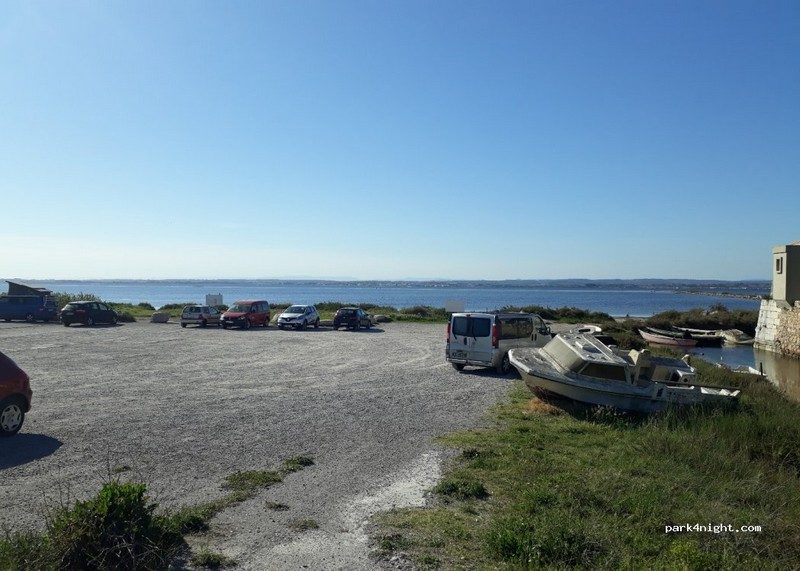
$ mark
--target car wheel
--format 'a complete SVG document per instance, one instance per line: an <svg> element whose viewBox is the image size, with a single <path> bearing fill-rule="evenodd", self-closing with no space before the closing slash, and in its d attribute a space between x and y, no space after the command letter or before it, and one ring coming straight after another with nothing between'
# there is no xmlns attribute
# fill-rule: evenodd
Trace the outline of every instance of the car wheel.
<svg viewBox="0 0 800 571"><path fill-rule="evenodd" d="M182 328L186 328L187 324L185 323L181 323L181 326Z"/></svg>
<svg viewBox="0 0 800 571"><path fill-rule="evenodd" d="M6 322L10 322L12 320L9 318L4 318L5 323Z"/></svg>
<svg viewBox="0 0 800 571"><path fill-rule="evenodd" d="M201 321L200 326L200 327L205 328L207 326L207 322L205 319Z"/></svg>
<svg viewBox="0 0 800 571"><path fill-rule="evenodd" d="M279 323L278 327L280 330L284 330L285 329L284 325L280 324Z"/></svg>
<svg viewBox="0 0 800 571"><path fill-rule="evenodd" d="M269 328L270 318L265 318L265 319L262 324L264 328Z"/></svg>
<svg viewBox="0 0 800 571"><path fill-rule="evenodd" d="M94 325L94 321L92 317L88 317L85 322L85 325L88 326L92 326Z"/></svg>
<svg viewBox="0 0 800 571"><path fill-rule="evenodd" d="M301 330L305 330L307 327L307 322L305 321L303 321L300 327Z"/></svg>
<svg viewBox="0 0 800 571"><path fill-rule="evenodd" d="M117 315L114 315L112 318L111 322L114 326L115 325L118 323L118 319Z"/></svg>
<svg viewBox="0 0 800 571"><path fill-rule="evenodd" d="M334 331L338 331L339 327L335 325L333 325L332 328Z"/></svg>
<svg viewBox="0 0 800 571"><path fill-rule="evenodd" d="M453 368L457 371L463 371L463 370L465 366L464 364L454 363L452 363Z"/></svg>
<svg viewBox="0 0 800 571"><path fill-rule="evenodd" d="M500 364L497 366L496 371L500 374L504 375L509 373L511 366L508 354L506 353L503 358Z"/></svg>
<svg viewBox="0 0 800 571"><path fill-rule="evenodd" d="M24 422L25 412L24 414L23 405L17 397L0 402L0 436L11 436L17 433L21 428Z"/></svg>
<svg viewBox="0 0 800 571"><path fill-rule="evenodd" d="M354 331L358 331L360 328L360 323L361 322L357 321L354 326L353 329Z"/></svg>
<svg viewBox="0 0 800 571"><path fill-rule="evenodd" d="M245 320L242 327L246 330L250 329L252 324L251 323L249 319L245 319Z"/></svg>
<svg viewBox="0 0 800 571"><path fill-rule="evenodd" d="M65 327L69 327L70 326L70 322L65 322L67 321L63 322L63 326Z"/></svg>
<svg viewBox="0 0 800 571"><path fill-rule="evenodd" d="M34 315L29 313L25 317L25 321L28 323L33 323L35 322L35 318Z"/></svg>
<svg viewBox="0 0 800 571"><path fill-rule="evenodd" d="M317 329L319 328L320 324L320 320L318 317L314 323L314 328Z"/></svg>
<svg viewBox="0 0 800 571"><path fill-rule="evenodd" d="M365 327L367 329L371 329L372 325L371 321L368 321Z"/></svg>
<svg viewBox="0 0 800 571"><path fill-rule="evenodd" d="M228 325L227 323L223 323L222 326L222 328L226 330L228 329Z"/></svg>

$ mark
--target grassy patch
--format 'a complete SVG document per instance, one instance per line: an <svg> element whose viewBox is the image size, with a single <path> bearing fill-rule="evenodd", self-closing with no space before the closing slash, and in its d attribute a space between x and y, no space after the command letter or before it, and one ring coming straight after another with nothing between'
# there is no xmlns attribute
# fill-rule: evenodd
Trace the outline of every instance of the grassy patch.
<svg viewBox="0 0 800 571"><path fill-rule="evenodd" d="M236 560L228 557L221 553L210 550L207 546L203 546L190 558L190 562L193 566L210 569L219 569L233 567L237 565Z"/></svg>
<svg viewBox="0 0 800 571"><path fill-rule="evenodd" d="M264 503L266 508L275 511L287 511L291 508L287 505L282 503L276 502L268 501Z"/></svg>
<svg viewBox="0 0 800 571"><path fill-rule="evenodd" d="M237 472L226 477L222 487L229 492L222 498L172 511L162 511L146 494L146 485L138 483L123 483L113 480L105 484L95 498L76 502L72 508L61 507L49 513L44 533L7 533L0 541L0 570L73 568L78 569L154 569L167 568L176 555L185 548L184 534L207 531L210 518L224 509L253 497L258 491L281 481L283 475L298 471L313 463L309 457L295 457L284 462L281 471L254 470ZM193 564L213 568L229 566L235 562L206 550L194 555ZM129 470L129 466L118 466L112 471L117 473Z"/></svg>
<svg viewBox="0 0 800 571"><path fill-rule="evenodd" d="M312 519L298 519L292 521L287 524L287 527L292 530L298 532L302 532L320 528L319 527L319 523Z"/></svg>
<svg viewBox="0 0 800 571"><path fill-rule="evenodd" d="M310 457L301 455L290 458L285 461L282 466L282 472L287 474L298 471L310 466L314 465L314 460Z"/></svg>
<svg viewBox="0 0 800 571"><path fill-rule="evenodd" d="M609 410L554 406L536 399L520 384L508 403L495 408L493 428L454 433L442 441L464 451L436 489L438 500L432 508L397 510L377 517L380 528L377 544L381 551L405 551L418 566L462 567L465 560L477 568L516 567L687 568L792 568L800 558L800 413L800 405L787 400L767 382L697 362L701 382L737 386L744 390L740 405L729 410L687 409L647 417L624 415ZM762 525L762 533L664 533L667 525L706 524ZM472 491L491 490L491 496L479 502ZM400 542L382 540L400 535Z"/></svg>
<svg viewBox="0 0 800 571"><path fill-rule="evenodd" d="M146 495L146 485L113 481L105 484L96 497L89 500L76 502L72 508L61 508L50 514L43 534L10 534L0 542L0 569L50 569L61 568L78 569L165 568L184 545L182 536L169 519L155 513L157 506Z"/></svg>

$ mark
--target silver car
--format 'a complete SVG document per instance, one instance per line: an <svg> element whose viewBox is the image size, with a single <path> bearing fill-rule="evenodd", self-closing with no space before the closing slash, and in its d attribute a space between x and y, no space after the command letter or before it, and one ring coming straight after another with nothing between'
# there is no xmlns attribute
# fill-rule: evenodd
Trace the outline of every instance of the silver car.
<svg viewBox="0 0 800 571"><path fill-rule="evenodd" d="M220 326L221 322L221 315L220 311L213 307L204 305L185 306L181 315L180 326L185 328L188 324L194 324L203 327L210 325Z"/></svg>
<svg viewBox="0 0 800 571"><path fill-rule="evenodd" d="M316 308L312 305L292 305L282 312L278 318L277 326L281 329L288 327L292 327L296 329L304 329L311 324L314 328L318 328L320 323L320 317Z"/></svg>

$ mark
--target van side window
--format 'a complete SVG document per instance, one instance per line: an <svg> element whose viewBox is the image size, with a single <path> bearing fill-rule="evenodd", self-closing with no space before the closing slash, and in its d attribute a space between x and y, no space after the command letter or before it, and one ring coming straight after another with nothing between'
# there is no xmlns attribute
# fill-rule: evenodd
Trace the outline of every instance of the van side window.
<svg viewBox="0 0 800 571"><path fill-rule="evenodd" d="M518 321L518 332L519 338L526 338L530 337L533 333L533 324L531 318L520 318Z"/></svg>
<svg viewBox="0 0 800 571"><path fill-rule="evenodd" d="M517 325L516 318L499 318L500 326L500 338L505 340L510 339L515 339L519 337Z"/></svg>

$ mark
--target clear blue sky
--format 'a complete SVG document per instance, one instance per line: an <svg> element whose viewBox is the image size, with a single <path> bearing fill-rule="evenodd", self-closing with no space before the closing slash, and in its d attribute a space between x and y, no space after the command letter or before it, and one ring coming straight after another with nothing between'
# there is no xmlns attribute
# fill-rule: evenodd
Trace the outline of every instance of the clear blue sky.
<svg viewBox="0 0 800 571"><path fill-rule="evenodd" d="M112 278L346 276L362 278L505 278L622 277L769 278L771 246L800 239L800 2L783 2L538 2L289 1L285 2L5 2L0 5L0 275L33 278Z"/></svg>

